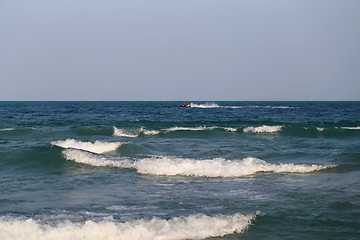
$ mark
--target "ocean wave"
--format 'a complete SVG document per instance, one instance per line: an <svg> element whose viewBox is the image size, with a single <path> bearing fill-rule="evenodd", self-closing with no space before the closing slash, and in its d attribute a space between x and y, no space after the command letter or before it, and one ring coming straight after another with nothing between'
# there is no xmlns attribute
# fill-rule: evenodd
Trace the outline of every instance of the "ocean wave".
<svg viewBox="0 0 360 240"><path fill-rule="evenodd" d="M0 129L0 131L13 131L16 129L14 128L3 128L5 129Z"/></svg>
<svg viewBox="0 0 360 240"><path fill-rule="evenodd" d="M128 130L118 128L114 126L113 128L114 130L113 136L120 137L132 137L132 138L140 136L140 134L149 135L156 135L160 133L160 131L154 130L148 130L143 127L143 126L136 130L132 131L126 131Z"/></svg>
<svg viewBox="0 0 360 240"><path fill-rule="evenodd" d="M123 160L119 161L109 157L111 156L96 155L89 152L82 151L80 150L71 149L67 149L62 151L63 155L67 160L71 160L76 162L98 167L107 167L105 166L124 168L133 168L133 162L132 162L128 160Z"/></svg>
<svg viewBox="0 0 360 240"><path fill-rule="evenodd" d="M360 126L356 127L341 127L342 129L353 130L360 130Z"/></svg>
<svg viewBox="0 0 360 240"><path fill-rule="evenodd" d="M257 158L249 157L239 160L226 160L222 158L218 158L207 160L185 159L181 158L164 156L132 160L101 155L97 155L78 150L69 149L63 151L63 154L66 159L74 161L78 163L88 164L94 166L104 166L134 169L141 174L145 174L169 176L174 176L178 175L183 176L208 177L239 177L251 175L259 172L286 173L307 173L317 171L336 166L334 165L314 165L301 164L297 165L290 163L284 164L286 163L273 164Z"/></svg>
<svg viewBox="0 0 360 240"><path fill-rule="evenodd" d="M198 131L209 130L213 130L218 127L213 126L213 127L200 126L198 127L182 127L174 126L176 127L167 128L169 129L164 129L165 132L182 131Z"/></svg>
<svg viewBox="0 0 360 240"><path fill-rule="evenodd" d="M71 239L71 240L84 239L90 240L95 239L124 239L140 240L144 239L165 240L190 239L202 239L212 237L221 237L229 234L245 232L259 213L245 215L237 213L230 215L220 215L210 216L203 214L197 214L169 219L153 218L149 220L142 219L125 222L117 222L112 219L105 220L97 222L89 220L84 223L73 223L69 221L65 221L55 224L47 224L30 218L26 220L16 219L0 219L0 239L24 240L43 239L60 239L64 240Z"/></svg>
<svg viewBox="0 0 360 240"><path fill-rule="evenodd" d="M114 126L113 128L114 130L113 136L120 137L137 137L138 135L138 133L134 134L136 133L131 133L124 130L125 129L120 129Z"/></svg>
<svg viewBox="0 0 360 240"><path fill-rule="evenodd" d="M248 229L252 222L260 212L256 212L258 213L245 215L237 213L232 215L220 215L210 216L202 214L198 214L187 216L177 217L167 220L166 219L154 218L147 220L142 219L125 222L117 222L112 219L97 222L89 220L84 223L73 223L69 221L65 221L55 224L48 224L32 219L23 220L19 219L0 219L0 239L24 240L47 239L51 239L55 240L59 239L66 240L70 239L72 240L85 239L89 240L96 239L125 239L139 240L146 239L162 240L201 239L212 237L221 237L230 234L237 233L241 233Z"/></svg>
<svg viewBox="0 0 360 240"><path fill-rule="evenodd" d="M276 132L281 130L282 126L272 126L262 125L264 126L254 127L247 127L243 129L243 132L248 133L252 132L253 133L269 133Z"/></svg>
<svg viewBox="0 0 360 240"><path fill-rule="evenodd" d="M141 127L139 131L139 133L143 133L145 135L156 135L160 133L160 131L156 130L148 130L143 127Z"/></svg>
<svg viewBox="0 0 360 240"><path fill-rule="evenodd" d="M224 130L231 132L236 132L237 130L237 128L229 127L224 127Z"/></svg>
<svg viewBox="0 0 360 240"><path fill-rule="evenodd" d="M51 142L52 145L58 146L64 148L71 148L83 150L95 153L103 153L116 150L120 145L125 144L121 142L109 142L95 141L94 143L90 142L84 142L72 139L67 139L63 141L60 140Z"/></svg>
<svg viewBox="0 0 360 240"><path fill-rule="evenodd" d="M208 127L208 126L188 127L176 126L166 129L162 129L166 132L164 133L179 131L202 131L207 130L222 129L226 131L233 132L235 132L239 129L234 127L230 127L212 126Z"/></svg>
<svg viewBox="0 0 360 240"><path fill-rule="evenodd" d="M172 127L159 130L150 130L143 128L145 127L140 127L139 129L131 131L114 127L114 132L113 136L120 137L130 137L134 138L139 136L144 135L148 136L157 135L161 133L166 133L180 131L202 131L207 130L222 129L226 131L232 132L236 132L238 128L231 127L211 126L201 126L189 127L179 126L176 126Z"/></svg>

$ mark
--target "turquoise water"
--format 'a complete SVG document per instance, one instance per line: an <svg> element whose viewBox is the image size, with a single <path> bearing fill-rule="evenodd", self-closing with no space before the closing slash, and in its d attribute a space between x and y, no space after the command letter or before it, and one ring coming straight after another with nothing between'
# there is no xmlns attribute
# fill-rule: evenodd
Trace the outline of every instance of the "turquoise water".
<svg viewBox="0 0 360 240"><path fill-rule="evenodd" d="M181 102L0 102L0 239L203 239L360 239L360 102L191 102L192 108L179 108Z"/></svg>

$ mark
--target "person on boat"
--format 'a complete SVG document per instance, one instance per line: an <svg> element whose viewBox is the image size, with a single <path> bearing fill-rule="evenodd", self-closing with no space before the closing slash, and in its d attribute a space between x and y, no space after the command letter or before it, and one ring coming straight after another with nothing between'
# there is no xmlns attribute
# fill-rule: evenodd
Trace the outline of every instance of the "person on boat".
<svg viewBox="0 0 360 240"><path fill-rule="evenodd" d="M181 107L189 107L191 106L187 103L183 104L182 103Z"/></svg>

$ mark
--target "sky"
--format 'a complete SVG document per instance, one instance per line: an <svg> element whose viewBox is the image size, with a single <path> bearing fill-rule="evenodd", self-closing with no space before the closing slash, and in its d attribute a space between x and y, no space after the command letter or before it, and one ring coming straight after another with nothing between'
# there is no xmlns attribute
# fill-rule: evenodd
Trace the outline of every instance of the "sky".
<svg viewBox="0 0 360 240"><path fill-rule="evenodd" d="M15 100L46 100L153 101L227 101L360 101L360 0L164 0L0 0L0 101Z"/></svg>

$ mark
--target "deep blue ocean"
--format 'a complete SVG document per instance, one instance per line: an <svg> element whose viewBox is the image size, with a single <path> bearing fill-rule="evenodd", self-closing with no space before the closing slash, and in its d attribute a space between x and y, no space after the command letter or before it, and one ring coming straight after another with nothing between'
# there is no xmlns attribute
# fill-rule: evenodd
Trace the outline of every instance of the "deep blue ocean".
<svg viewBox="0 0 360 240"><path fill-rule="evenodd" d="M56 240L99 239L252 239L360 239L360 102L190 102L191 108L179 107L184 102L0 102L0 240L21 239L25 240L42 239Z"/></svg>

